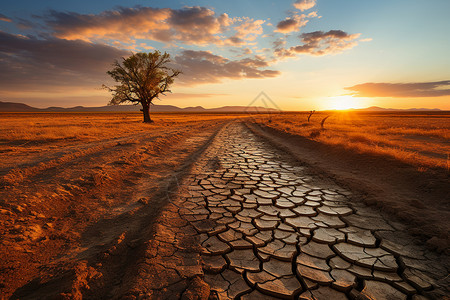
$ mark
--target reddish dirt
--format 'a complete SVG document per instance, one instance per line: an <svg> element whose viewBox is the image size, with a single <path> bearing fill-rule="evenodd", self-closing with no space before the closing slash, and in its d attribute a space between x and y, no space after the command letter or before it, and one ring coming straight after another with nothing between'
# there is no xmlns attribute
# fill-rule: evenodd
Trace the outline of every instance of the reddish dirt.
<svg viewBox="0 0 450 300"><path fill-rule="evenodd" d="M154 132L145 132L114 139L101 140L86 144L74 144L35 154L23 155L21 162L26 162L18 169L13 169L11 164L5 164L1 171L0 204L0 291L2 298L11 297L21 299L50 296L59 295L63 298L79 298L90 287L88 282L99 282L95 290L101 293L121 280L120 272L134 260L134 253L142 250L151 235L153 222L167 202L168 191L176 190L178 176L185 171L201 149L226 121L214 120L168 127Z"/></svg>

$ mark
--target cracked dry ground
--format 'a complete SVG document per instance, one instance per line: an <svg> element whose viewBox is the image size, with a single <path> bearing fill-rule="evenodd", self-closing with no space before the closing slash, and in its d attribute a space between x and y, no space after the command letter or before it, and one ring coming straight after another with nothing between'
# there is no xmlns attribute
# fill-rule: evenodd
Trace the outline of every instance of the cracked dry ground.
<svg viewBox="0 0 450 300"><path fill-rule="evenodd" d="M181 297L193 299L195 294L212 299L273 299L424 299L445 298L448 291L445 282L448 272L433 254L411 242L411 237L403 232L401 224L384 219L378 212L352 199L351 193L331 182L309 175L304 168L258 138L243 123L232 123L222 129L194 167L190 175L181 184L179 191L160 220L155 237L148 247L146 260L140 270L140 276L152 279L153 285L147 286L147 297L171 299Z"/></svg>

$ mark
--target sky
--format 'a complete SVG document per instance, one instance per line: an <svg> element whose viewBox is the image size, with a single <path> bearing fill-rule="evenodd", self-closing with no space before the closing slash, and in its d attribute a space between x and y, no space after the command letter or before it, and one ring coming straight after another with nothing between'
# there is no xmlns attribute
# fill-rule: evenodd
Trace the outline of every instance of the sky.
<svg viewBox="0 0 450 300"><path fill-rule="evenodd" d="M339 0L320 0L174 1L170 0L126 1L111 0L105 1L52 1L17 0L0 2L0 101L19 102L38 107L104 106L112 97L102 86L114 84L106 73L114 62L137 52L161 51L171 54L171 66L184 72L175 80L171 94L161 97L155 104L175 105L180 107L199 106L210 108L231 105L262 105L257 98L263 91L270 99L266 105L284 110L314 110L361 108L375 106L390 108L438 108L450 111L450 41L448 34L450 27L450 1L446 0Z"/></svg>

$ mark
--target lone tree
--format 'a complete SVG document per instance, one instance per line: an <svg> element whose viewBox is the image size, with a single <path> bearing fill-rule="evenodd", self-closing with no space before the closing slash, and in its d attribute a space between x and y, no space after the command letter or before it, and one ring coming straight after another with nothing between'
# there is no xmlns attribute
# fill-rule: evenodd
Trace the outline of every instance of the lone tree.
<svg viewBox="0 0 450 300"><path fill-rule="evenodd" d="M113 64L113 70L106 72L119 84L112 87L105 86L103 87L113 93L113 97L108 105L117 105L123 103L130 102L136 104L141 103L144 118L143 123L149 123L153 122L150 117L150 107L154 99L170 91L170 85L174 82L174 78L182 72L171 68L166 65L170 62L170 56L166 51L163 55L159 50L154 52L133 54L127 58L123 58L121 63L116 60Z"/></svg>

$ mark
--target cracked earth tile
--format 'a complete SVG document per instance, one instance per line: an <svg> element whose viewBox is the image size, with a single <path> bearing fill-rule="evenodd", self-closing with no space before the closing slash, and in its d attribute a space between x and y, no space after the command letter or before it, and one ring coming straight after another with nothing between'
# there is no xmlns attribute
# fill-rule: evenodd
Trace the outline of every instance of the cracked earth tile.
<svg viewBox="0 0 450 300"><path fill-rule="evenodd" d="M255 203L243 203L242 206L243 208L254 209L255 209L259 206Z"/></svg>
<svg viewBox="0 0 450 300"><path fill-rule="evenodd" d="M239 250L240 249L252 249L253 247L253 245L249 242L245 240L241 239L233 241L232 241L229 243L233 249Z"/></svg>
<svg viewBox="0 0 450 300"><path fill-rule="evenodd" d="M317 215L317 211L314 208L314 207L302 205L302 206L297 207L292 210L298 215L301 216L315 216Z"/></svg>
<svg viewBox="0 0 450 300"><path fill-rule="evenodd" d="M241 295L242 295L251 291L251 289L247 284L240 274L227 270L221 274L224 279L230 283L228 290L227 288L227 293L228 299L234 299Z"/></svg>
<svg viewBox="0 0 450 300"><path fill-rule="evenodd" d="M269 261L271 257L270 255L262 252L257 249L257 256L262 262Z"/></svg>
<svg viewBox="0 0 450 300"><path fill-rule="evenodd" d="M208 232L213 230L217 225L215 220L209 219L205 219L207 220L204 220L193 222L190 224L200 233L208 233Z"/></svg>
<svg viewBox="0 0 450 300"><path fill-rule="evenodd" d="M298 206L299 205L301 205L307 201L301 196L298 195L301 193L295 192L294 191L295 196L287 197L287 199L293 203Z"/></svg>
<svg viewBox="0 0 450 300"><path fill-rule="evenodd" d="M240 275L234 272L229 270L225 270L222 274L214 275L205 275L205 281L211 286L211 290L216 291L219 299L233 299L243 294L250 292L251 290Z"/></svg>
<svg viewBox="0 0 450 300"><path fill-rule="evenodd" d="M263 215L259 218L262 220L269 221L280 221L280 218L278 216Z"/></svg>
<svg viewBox="0 0 450 300"><path fill-rule="evenodd" d="M263 215L264 214L254 209L243 209L240 213L239 211L239 215L252 218L257 218Z"/></svg>
<svg viewBox="0 0 450 300"><path fill-rule="evenodd" d="M234 250L226 255L230 262L230 268L238 268L246 270L253 272L259 271L259 268L260 262L255 256L252 250Z"/></svg>
<svg viewBox="0 0 450 300"><path fill-rule="evenodd" d="M239 221L244 222L251 223L253 219L253 218L240 215L241 214L237 214L236 216L235 214L235 219Z"/></svg>
<svg viewBox="0 0 450 300"><path fill-rule="evenodd" d="M249 236L256 234L259 231L250 223L249 223L237 221L228 225L229 227L234 229L239 232L243 233L244 235Z"/></svg>
<svg viewBox="0 0 450 300"><path fill-rule="evenodd" d="M388 252L382 249L378 248L365 248L350 244L340 243L333 246L334 249L343 257L349 261L369 268L373 267L376 269L384 271L396 271L398 267L394 256Z"/></svg>
<svg viewBox="0 0 450 300"><path fill-rule="evenodd" d="M225 208L227 209L227 210L232 213L235 214L241 211L242 209L242 207L240 206L230 206Z"/></svg>
<svg viewBox="0 0 450 300"><path fill-rule="evenodd" d="M257 209L258 211L270 216L277 216L278 214L278 208L275 207L271 205L266 205L262 206L259 206Z"/></svg>
<svg viewBox="0 0 450 300"><path fill-rule="evenodd" d="M335 216L331 216L320 214L312 218L313 220L321 222L325 224L330 227L335 228L341 228L346 227L346 225L339 217Z"/></svg>
<svg viewBox="0 0 450 300"><path fill-rule="evenodd" d="M257 198L257 204L260 205L272 205L273 201L273 200L265 198Z"/></svg>
<svg viewBox="0 0 450 300"><path fill-rule="evenodd" d="M221 255L209 256L203 255L205 256L202 256L203 265L203 269L207 272L212 273L219 273L223 271L227 264L225 260Z"/></svg>
<svg viewBox="0 0 450 300"><path fill-rule="evenodd" d="M376 270L375 269L372 273L373 278L380 281L388 282L392 283L394 282L398 282L402 281L402 278L395 272L387 272Z"/></svg>
<svg viewBox="0 0 450 300"><path fill-rule="evenodd" d="M286 218L285 221L285 223L292 226L296 228L300 228L315 229L317 228L317 225L315 221L309 217L305 216L301 216L297 217L291 218Z"/></svg>
<svg viewBox="0 0 450 300"><path fill-rule="evenodd" d="M308 200L309 201L305 201L303 205L313 207L317 207L321 206L321 203L316 201L312 201Z"/></svg>
<svg viewBox="0 0 450 300"><path fill-rule="evenodd" d="M202 253L208 255L219 255L224 254L230 251L232 249L227 244L221 241L215 236L211 236L206 240L202 243L203 249L202 248Z"/></svg>
<svg viewBox="0 0 450 300"><path fill-rule="evenodd" d="M263 198L271 199L275 199L277 196L277 194L275 193L271 193L266 191L258 190L254 190L253 193L257 196Z"/></svg>
<svg viewBox="0 0 450 300"><path fill-rule="evenodd" d="M250 272L246 272L246 274L245 275L248 281L251 285L251 286L255 287L257 283L262 283L274 280L276 277L265 271L260 271L262 272L255 272L257 273Z"/></svg>
<svg viewBox="0 0 450 300"><path fill-rule="evenodd" d="M270 242L265 246L258 249L261 252L267 254L280 260L291 261L294 256L297 252L296 247L292 245L285 244L285 243L279 240L275 240L271 242Z"/></svg>
<svg viewBox="0 0 450 300"><path fill-rule="evenodd" d="M372 270L368 268L359 266L357 265L351 265L347 270L353 274L354 274L363 279L373 279L372 272Z"/></svg>
<svg viewBox="0 0 450 300"><path fill-rule="evenodd" d="M257 288L264 293L277 297L287 299L293 299L294 295L303 290L300 283L294 275L284 277L275 279L275 280L257 284Z"/></svg>
<svg viewBox="0 0 450 300"><path fill-rule="evenodd" d="M255 219L255 226L260 230L272 230L276 228L277 228L279 222L277 221L270 221L259 219Z"/></svg>
<svg viewBox="0 0 450 300"><path fill-rule="evenodd" d="M334 215L339 216L344 216L349 215L353 213L352 209L348 207L336 207L326 206L324 205L320 207L319 206L318 211L324 214L334 216Z"/></svg>
<svg viewBox="0 0 450 300"><path fill-rule="evenodd" d="M298 238L299 238L297 233L293 233L289 235L289 236L282 239L283 242L290 245L296 245L298 242Z"/></svg>
<svg viewBox="0 0 450 300"><path fill-rule="evenodd" d="M288 225L284 223L280 223L277 228L280 230L290 232L294 232L296 231L293 227Z"/></svg>
<svg viewBox="0 0 450 300"><path fill-rule="evenodd" d="M280 209L278 210L279 212L279 216L282 218L294 217L297 215L289 209Z"/></svg>
<svg viewBox="0 0 450 300"><path fill-rule="evenodd" d="M219 202L223 201L227 199L227 197L223 195L212 195L207 197L207 201L218 202Z"/></svg>
<svg viewBox="0 0 450 300"><path fill-rule="evenodd" d="M338 256L336 256L330 259L329 265L334 269L348 269L351 265L350 263L344 260Z"/></svg>
<svg viewBox="0 0 450 300"><path fill-rule="evenodd" d="M310 280L316 282L320 284L329 284L333 282L333 278L331 277L329 272L324 271L309 267L304 265L298 264L297 265L297 272L300 277L309 279Z"/></svg>
<svg viewBox="0 0 450 300"><path fill-rule="evenodd" d="M221 207L230 207L228 206L237 207L241 207L241 203L239 201L230 199L228 199L220 202L222 203L218 206Z"/></svg>
<svg viewBox="0 0 450 300"><path fill-rule="evenodd" d="M328 272L332 269L330 267L327 263L325 259L323 259L311 256L304 253L302 253L297 257L296 261L298 265L299 264L310 267L316 269Z"/></svg>
<svg viewBox="0 0 450 300"><path fill-rule="evenodd" d="M407 296L393 287L385 283L380 282L376 281L365 281L365 285L363 290L361 291L361 295L369 299L373 299L400 300L407 299Z"/></svg>
<svg viewBox="0 0 450 300"><path fill-rule="evenodd" d="M248 236L244 238L256 247L261 247L265 245L265 242L262 240L256 237L256 235L254 236Z"/></svg>
<svg viewBox="0 0 450 300"><path fill-rule="evenodd" d="M330 248L327 244L321 244L311 241L309 243L300 247L300 251L309 255L312 256L324 259L327 259L332 257L336 255Z"/></svg>
<svg viewBox="0 0 450 300"><path fill-rule="evenodd" d="M218 238L223 241L225 242L229 242L241 239L243 235L239 232L237 232L234 230L232 229L230 229L226 231L219 234L218 233Z"/></svg>
<svg viewBox="0 0 450 300"><path fill-rule="evenodd" d="M314 230L312 239L317 242L322 243L332 244L338 242L344 241L345 237L344 233L341 232L334 228L319 228L315 230Z"/></svg>
<svg viewBox="0 0 450 300"><path fill-rule="evenodd" d="M297 205L295 204L289 200L284 198L279 198L275 200L275 206L281 209L286 209L293 208Z"/></svg>
<svg viewBox="0 0 450 300"><path fill-rule="evenodd" d="M244 202L245 200L245 198L239 195L235 195L237 194L230 196L231 199L241 202Z"/></svg>
<svg viewBox="0 0 450 300"><path fill-rule="evenodd" d="M399 281L401 282L393 282L393 287L399 290L405 294L408 295L413 295L417 293L416 289L409 284L403 281Z"/></svg>
<svg viewBox="0 0 450 300"><path fill-rule="evenodd" d="M343 228L339 230L347 234L347 242L358 246L367 247L375 247L376 242L376 238L373 235L369 230L364 230L354 227L350 227L346 228Z"/></svg>
<svg viewBox="0 0 450 300"><path fill-rule="evenodd" d="M331 271L331 277L335 280L332 284L333 288L343 292L346 292L350 290L354 287L356 286L356 277L351 273L345 270L335 269Z"/></svg>
<svg viewBox="0 0 450 300"><path fill-rule="evenodd" d="M403 274L405 279L414 286L420 289L421 290L427 290L432 289L433 285L432 286L433 280L431 279L425 275L421 272L413 269L408 268L406 268Z"/></svg>
<svg viewBox="0 0 450 300"><path fill-rule="evenodd" d="M332 300L330 299L337 300L345 300L347 299L346 295L331 288L324 286L320 286L318 289L310 290L303 292L299 297L300 300Z"/></svg>
<svg viewBox="0 0 450 300"><path fill-rule="evenodd" d="M262 232L257 232L259 233L255 234L255 237L265 242L266 243L267 243L272 240L272 232L268 231L264 231Z"/></svg>
<svg viewBox="0 0 450 300"><path fill-rule="evenodd" d="M223 278L221 274L205 274L204 279L205 282L209 285L210 285L211 290L216 291L217 295L218 295L219 299L226 299L228 298L227 291L230 285L230 283Z"/></svg>
<svg viewBox="0 0 450 300"><path fill-rule="evenodd" d="M322 200L322 198L318 196L313 196L307 195L306 197L305 195L305 199L311 201L321 202Z"/></svg>
<svg viewBox="0 0 450 300"><path fill-rule="evenodd" d="M278 278L282 277L283 276L289 276L293 274L292 271L292 263L290 262L282 261L272 258L269 261L263 262L263 270Z"/></svg>
<svg viewBox="0 0 450 300"><path fill-rule="evenodd" d="M283 188L277 188L278 191L283 193L289 196L292 196L292 193L294 190L290 188L286 187L281 187Z"/></svg>

